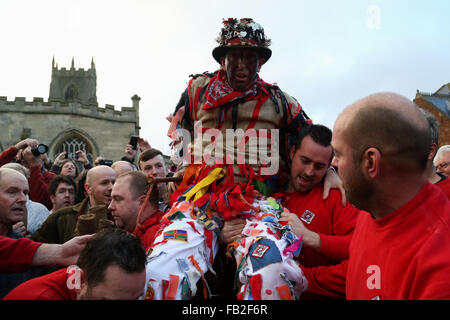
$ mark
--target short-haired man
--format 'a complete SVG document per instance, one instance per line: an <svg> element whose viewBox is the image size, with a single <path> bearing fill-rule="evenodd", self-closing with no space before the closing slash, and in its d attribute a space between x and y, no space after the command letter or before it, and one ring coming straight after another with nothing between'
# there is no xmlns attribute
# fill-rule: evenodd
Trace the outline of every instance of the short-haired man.
<svg viewBox="0 0 450 320"><path fill-rule="evenodd" d="M29 191L28 182L24 175L13 169L7 168L0 168L0 236L5 236L14 239L22 238L22 235L13 230L13 225L23 220L27 213L26 209L27 195ZM21 283L37 275L36 270L31 270L24 273L11 274L5 275L0 275L0 298L7 294L8 292Z"/></svg>
<svg viewBox="0 0 450 320"><path fill-rule="evenodd" d="M309 281L320 282L332 282L332 277L321 277L315 280L315 274L309 271L311 267L335 265L348 258L349 246L359 210L350 205L343 206L339 190L331 190L328 198L323 200L323 180L332 160L333 152L331 145L332 131L326 127L321 125L312 125L301 129L295 143L290 150L290 177L287 189L283 196L287 199L283 206L291 212L284 212L280 221L286 221L291 225L294 232L297 236L302 236L303 246L300 253L299 262L303 267L306 276ZM223 239L226 243L237 240L241 237L241 231L237 227L240 222L242 230L245 224L245 219L227 221L222 231ZM340 287L336 287L333 292L307 291L302 295L302 299L337 298L345 298L345 291ZM327 268L322 268L322 275L327 275Z"/></svg>
<svg viewBox="0 0 450 320"><path fill-rule="evenodd" d="M42 224L46 220L50 214L50 211L43 204L31 200L27 194L27 205L26 203L27 211L25 216L24 214L24 219L13 226L13 230L25 236L32 235ZM17 171L24 175L28 182L29 181L30 175L30 170L24 166L19 163L11 162L3 165L1 168L9 168Z"/></svg>
<svg viewBox="0 0 450 320"><path fill-rule="evenodd" d="M439 148L434 159L434 165L438 173L441 173L449 177L450 177L450 145L444 145Z"/></svg>
<svg viewBox="0 0 450 320"><path fill-rule="evenodd" d="M60 209L49 216L48 218L32 237L32 240L49 243L63 243L70 239L74 236L89 233L93 233L97 230L99 221L108 218L107 207L111 201L111 191L116 178L115 171L108 166L101 165L90 169L87 173L85 185L86 192L88 196L81 202L73 206ZM95 219L91 219L91 214L95 215Z"/></svg>
<svg viewBox="0 0 450 320"><path fill-rule="evenodd" d="M25 282L6 296L4 300L134 300L142 297L145 284L145 265L146 257L140 241L134 236L123 230L117 229L107 229L99 232L88 241L85 248L81 252L77 262L77 266L73 265L50 274Z"/></svg>
<svg viewBox="0 0 450 320"><path fill-rule="evenodd" d="M30 188L29 198L33 201L41 203L46 206L50 211L51 207L51 203L48 188L51 179L52 179L57 175L44 169L42 160L40 155L36 156L31 151L33 148L38 146L38 141L34 139L28 138L18 142L16 145L12 146L5 150L0 155L0 166L10 162L15 158L21 162L26 167L30 170L29 186Z"/></svg>
<svg viewBox="0 0 450 320"><path fill-rule="evenodd" d="M445 194L436 186L428 182L426 170L431 141L428 123L415 104L403 96L392 93L377 93L357 101L348 107L340 114L335 122L332 143L335 154L332 164L336 166L346 191L348 201L366 212L360 212L350 247L350 254L346 276L346 299L384 299L388 300L401 299L450 299L450 257L448 253L450 249L450 202Z"/></svg>
<svg viewBox="0 0 450 320"><path fill-rule="evenodd" d="M120 175L115 182L112 192L112 200L108 208L111 212L113 218L117 227L133 233L140 238L146 251L152 245L161 219L165 214L157 209L159 200L158 189L153 187L146 206L144 204L146 197L146 193L149 187L145 174L138 171L133 171Z"/></svg>
<svg viewBox="0 0 450 320"><path fill-rule="evenodd" d="M52 208L51 213L52 213L62 208L73 206L75 201L75 197L76 185L74 181L70 177L58 175L50 183L49 191L50 193L50 197L52 204Z"/></svg>
<svg viewBox="0 0 450 320"><path fill-rule="evenodd" d="M139 157L138 162L140 170L148 177L158 178L162 178L167 176L168 172L162 152L154 148L150 148L142 152ZM159 207L161 211L167 211L168 207L167 190L167 183L157 183L158 190L160 197L160 202Z"/></svg>

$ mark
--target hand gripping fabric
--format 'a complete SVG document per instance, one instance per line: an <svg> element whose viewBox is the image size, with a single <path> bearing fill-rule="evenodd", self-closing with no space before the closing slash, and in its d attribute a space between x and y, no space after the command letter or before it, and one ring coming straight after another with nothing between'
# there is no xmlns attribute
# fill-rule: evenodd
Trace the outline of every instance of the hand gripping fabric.
<svg viewBox="0 0 450 320"><path fill-rule="evenodd" d="M298 256L301 249L301 240L291 230L290 226L280 224L279 219L283 208L272 198L255 199L252 205L253 209L242 213L247 220L241 239L238 244L232 249L237 265L235 284L239 286L238 300L291 300L298 299L302 293L307 290L307 281L298 265L294 260L294 256Z"/></svg>

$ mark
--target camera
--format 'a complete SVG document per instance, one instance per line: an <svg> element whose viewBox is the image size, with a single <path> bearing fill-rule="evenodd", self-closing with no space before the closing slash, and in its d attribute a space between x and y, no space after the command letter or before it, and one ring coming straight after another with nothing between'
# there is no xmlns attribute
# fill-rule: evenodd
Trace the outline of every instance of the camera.
<svg viewBox="0 0 450 320"><path fill-rule="evenodd" d="M129 143L133 148L135 150L137 149L137 145L139 137L140 136L131 136Z"/></svg>
<svg viewBox="0 0 450 320"><path fill-rule="evenodd" d="M43 144L39 144L37 147L33 147L31 150L32 154L36 157L41 156L39 155L43 154L47 153L49 147Z"/></svg>
<svg viewBox="0 0 450 320"><path fill-rule="evenodd" d="M111 166L113 164L113 160L108 160L102 159L100 160L99 160L98 164L100 165L104 165Z"/></svg>
<svg viewBox="0 0 450 320"><path fill-rule="evenodd" d="M64 157L65 159L69 159L74 160L79 158L79 155L76 153L72 153L66 152L65 156Z"/></svg>

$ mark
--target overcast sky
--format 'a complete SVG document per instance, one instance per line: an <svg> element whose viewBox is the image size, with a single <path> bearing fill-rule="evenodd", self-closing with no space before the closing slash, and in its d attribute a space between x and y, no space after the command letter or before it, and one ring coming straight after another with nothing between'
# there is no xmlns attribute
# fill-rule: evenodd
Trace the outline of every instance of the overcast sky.
<svg viewBox="0 0 450 320"><path fill-rule="evenodd" d="M219 66L210 55L225 17L251 17L264 27L266 35L272 39L272 58L263 66L260 75L266 82L276 83L285 91L296 98L313 121L332 127L337 116L345 106L366 95L381 91L393 91L413 99L417 90L433 92L450 81L450 42L448 36L450 28L450 1L410 1L344 0L340 1L228 0L224 1L202 0L130 0L124 1L0 0L0 95L12 100L16 97L25 97L29 102L34 97L43 97L47 102L51 75L51 63L53 56L60 67L70 68L71 60L75 57L75 67L88 69L93 56L97 71L97 96L100 108L111 103L118 111L123 106L132 106L131 98L135 93L141 97L140 122L142 136L165 153L169 153L166 116L172 112L189 79L190 74L216 70Z"/></svg>

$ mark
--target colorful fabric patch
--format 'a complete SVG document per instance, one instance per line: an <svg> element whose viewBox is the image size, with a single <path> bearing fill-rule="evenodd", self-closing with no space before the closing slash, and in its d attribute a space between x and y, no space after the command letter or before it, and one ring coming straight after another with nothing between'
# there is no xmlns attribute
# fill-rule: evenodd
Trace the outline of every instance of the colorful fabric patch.
<svg viewBox="0 0 450 320"><path fill-rule="evenodd" d="M291 294L288 286L286 285L280 285L282 286L277 286L276 289L281 300L293 300L293 298Z"/></svg>
<svg viewBox="0 0 450 320"><path fill-rule="evenodd" d="M183 278L181 285L181 300L189 300L190 298L190 289L188 280L185 278Z"/></svg>
<svg viewBox="0 0 450 320"><path fill-rule="evenodd" d="M154 289L151 284L151 282L155 282L155 280L150 279L148 285L145 295L144 300L153 300L154 298L155 293Z"/></svg>
<svg viewBox="0 0 450 320"><path fill-rule="evenodd" d="M253 273L260 269L270 264L283 261L279 250L276 245L272 240L266 239L262 239L257 242L253 244L249 251L250 255L250 259L253 269Z"/></svg>
<svg viewBox="0 0 450 320"><path fill-rule="evenodd" d="M173 240L185 242L188 242L188 234L186 230L176 229L178 230L173 230L167 231L163 233L163 239L166 240Z"/></svg>
<svg viewBox="0 0 450 320"><path fill-rule="evenodd" d="M298 240L289 246L284 249L283 254L284 255L285 255L289 252L291 252L292 253L294 257L298 257L300 253L302 246L302 240L303 236L301 236Z"/></svg>
<svg viewBox="0 0 450 320"><path fill-rule="evenodd" d="M168 217L168 220L180 220L186 218L186 217L181 211L177 211L172 214L172 215Z"/></svg>

